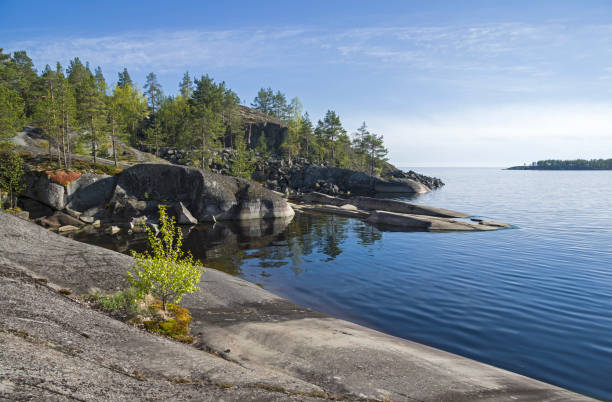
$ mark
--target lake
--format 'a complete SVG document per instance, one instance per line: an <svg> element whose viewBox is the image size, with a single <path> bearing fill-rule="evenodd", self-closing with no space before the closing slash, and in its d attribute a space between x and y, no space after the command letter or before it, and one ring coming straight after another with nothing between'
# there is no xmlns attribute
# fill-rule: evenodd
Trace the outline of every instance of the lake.
<svg viewBox="0 0 612 402"><path fill-rule="evenodd" d="M219 224L192 228L186 235L185 246L207 265L239 276L302 305L397 336L432 346L598 398L612 400L612 171L507 171L496 168L417 168L418 172L442 178L447 186L410 201L466 212L515 225L515 229L476 233L385 232L357 220L330 216L297 215L292 221L261 221L248 224ZM143 248L144 236L123 234L115 237L92 233L73 235L76 239L123 251Z"/></svg>

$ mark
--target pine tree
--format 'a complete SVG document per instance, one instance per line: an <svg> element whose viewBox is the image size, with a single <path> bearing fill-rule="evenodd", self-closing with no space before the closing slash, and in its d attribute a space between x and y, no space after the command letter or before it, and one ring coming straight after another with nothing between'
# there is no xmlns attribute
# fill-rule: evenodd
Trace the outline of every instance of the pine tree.
<svg viewBox="0 0 612 402"><path fill-rule="evenodd" d="M381 135L377 135L373 133L368 133L364 138L364 147L367 151L368 156L370 161L370 175L374 176L376 165L381 162L387 160L386 156L389 151L384 147L383 136Z"/></svg>
<svg viewBox="0 0 612 402"><path fill-rule="evenodd" d="M153 139L155 148L155 154L159 155L160 130L157 123L156 118L157 118L156 114L164 98L161 86L158 81L155 73L151 72L146 76L145 93L148 98L149 106L151 111L150 118L150 125L148 131L148 137Z"/></svg>
<svg viewBox="0 0 612 402"><path fill-rule="evenodd" d="M128 72L127 67L126 69L125 67L123 71L118 73L118 80L117 85L120 87L133 86L133 82Z"/></svg>
<svg viewBox="0 0 612 402"><path fill-rule="evenodd" d="M285 150L289 158L299 153L300 149L300 138L299 138L303 122L302 112L303 108L299 98L294 97L288 107L287 123L288 129L288 135L283 147Z"/></svg>
<svg viewBox="0 0 612 402"><path fill-rule="evenodd" d="M15 73L15 80L12 89L16 90L24 102L24 111L27 118L33 115L35 110L35 106L38 98L41 94L38 90L38 77L36 71L33 66L32 60L28 57L25 51L15 51L11 59Z"/></svg>
<svg viewBox="0 0 612 402"><path fill-rule="evenodd" d="M274 94L271 88L266 88L268 89L262 88L259 90L257 95L251 105L255 109L269 115L274 115L273 105L274 107Z"/></svg>
<svg viewBox="0 0 612 402"><path fill-rule="evenodd" d="M247 150L246 143L242 135L236 138L236 152L235 157L231 165L231 173L233 176L243 178L249 180L251 177L251 175L255 169L255 165L253 162L253 150Z"/></svg>
<svg viewBox="0 0 612 402"><path fill-rule="evenodd" d="M302 123L298 134L300 145L300 150L303 157L310 159L312 159L312 151L316 145L313 132L313 125L310 119L308 112L306 112L302 117Z"/></svg>
<svg viewBox="0 0 612 402"><path fill-rule="evenodd" d="M337 165L337 155L339 148L340 150L339 143L340 141L344 142L349 140L346 136L346 132L342 126L340 119L336 112L328 109L323 121L319 120L317 125L316 132L322 140L325 146L329 151L329 162L333 165Z"/></svg>
<svg viewBox="0 0 612 402"><path fill-rule="evenodd" d="M193 83L190 76L188 71L186 71L183 77L183 78L179 84L179 89L180 93L185 99L189 99L193 91Z"/></svg>
<svg viewBox="0 0 612 402"><path fill-rule="evenodd" d="M8 139L14 135L16 131L20 130L23 125L25 117L25 105L18 92L8 88L0 84L0 143Z"/></svg>

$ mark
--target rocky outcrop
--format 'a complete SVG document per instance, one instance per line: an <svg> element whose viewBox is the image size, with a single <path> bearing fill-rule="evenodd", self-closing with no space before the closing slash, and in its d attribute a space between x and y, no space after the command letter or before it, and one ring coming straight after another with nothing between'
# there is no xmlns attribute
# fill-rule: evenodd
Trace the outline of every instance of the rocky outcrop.
<svg viewBox="0 0 612 402"><path fill-rule="evenodd" d="M46 227L54 228L68 224L78 226L77 222L58 224L67 220L64 218L57 218L57 211L63 211L75 218L80 218L82 222L90 223L102 216L105 204L109 199L115 186L116 177L105 175L88 173L75 175L76 179L61 184L46 172L28 171L24 176L25 188L19 205L24 209L31 212L30 217Z"/></svg>
<svg viewBox="0 0 612 402"><path fill-rule="evenodd" d="M118 177L115 188L109 203L107 218L111 220L126 220L134 217L156 215L157 207L161 203L170 205L189 218L184 212L187 212L199 222L208 222L222 220L273 218L293 216L293 211L283 198L255 183L240 179L182 166L158 164L140 164L124 170Z"/></svg>
<svg viewBox="0 0 612 402"><path fill-rule="evenodd" d="M392 178L388 180L368 175L363 172L333 167L325 167L313 165L291 164L281 162L279 167L272 167L269 175L270 179L266 182L267 187L286 192L289 188L295 192L302 193L313 191L321 192L333 195L344 194L360 194L365 195L377 193L390 193L388 192L413 194L426 193L432 189L415 180L407 178Z"/></svg>
<svg viewBox="0 0 612 402"><path fill-rule="evenodd" d="M360 219L384 229L395 231L486 231L512 227L508 224L473 218L469 221L461 221L456 218L467 218L471 216L465 213L434 207L406 202L397 200L366 197L361 196L350 198L335 197L324 194L315 192L304 195L301 200L309 204L294 205L294 209L304 212L326 213Z"/></svg>
<svg viewBox="0 0 612 402"><path fill-rule="evenodd" d="M421 194L445 185L440 179L419 174L413 171L405 172L390 165L386 165L381 177L372 177L363 172L314 164L303 158L285 158L264 156L257 154L255 164L257 168L253 175L254 179L264 183L266 188L286 194L298 194L312 191L316 191L334 195L350 193L355 194L400 193ZM236 151L229 148L211 152L213 156L207 159L207 167L211 172L226 175L231 175L231 166L236 157ZM161 157L175 164L190 165L193 161L190 152L176 148L160 148L159 153Z"/></svg>
<svg viewBox="0 0 612 402"><path fill-rule="evenodd" d="M31 171L26 176L27 190L22 194L25 198L20 203L25 209L34 211L32 218L39 218L39 224L52 228L67 225L79 226L80 222L91 223L99 219L110 221L130 221L134 218L147 217L157 218L159 204L168 205L170 214L176 217L179 224L193 224L210 221L289 217L293 216L293 210L281 196L253 182L182 166L163 164L140 164L127 169L116 176L85 174L63 185L54 182L44 173ZM66 213L74 218L68 223L65 217Z"/></svg>

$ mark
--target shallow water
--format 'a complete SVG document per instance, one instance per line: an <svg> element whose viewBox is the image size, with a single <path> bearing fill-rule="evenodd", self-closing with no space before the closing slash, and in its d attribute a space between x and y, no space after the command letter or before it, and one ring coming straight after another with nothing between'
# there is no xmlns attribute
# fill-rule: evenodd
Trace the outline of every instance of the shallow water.
<svg viewBox="0 0 612 402"><path fill-rule="evenodd" d="M510 171L476 168L419 168L418 172L441 177L448 185L411 201L467 212L516 225L516 229L477 233L384 232L357 220L330 216L299 215L292 221L259 222L241 226L231 225L200 226L189 231L185 245L208 265L242 277L300 304L405 338L436 347L596 397L612 400L612 171ZM108 237L95 234L80 235L75 238L122 251L143 248L143 236Z"/></svg>

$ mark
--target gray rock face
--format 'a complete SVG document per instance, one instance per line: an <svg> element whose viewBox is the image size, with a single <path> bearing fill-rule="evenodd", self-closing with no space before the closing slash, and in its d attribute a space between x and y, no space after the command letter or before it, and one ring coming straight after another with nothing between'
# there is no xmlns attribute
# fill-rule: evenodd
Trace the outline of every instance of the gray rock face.
<svg viewBox="0 0 612 402"><path fill-rule="evenodd" d="M62 210L66 206L67 198L65 190L63 186L49 180L45 173L31 171L24 174L24 180L26 188L23 194L24 196L42 203L56 210Z"/></svg>
<svg viewBox="0 0 612 402"><path fill-rule="evenodd" d="M304 169L302 181L297 180L298 184L304 191L321 190L325 191L329 185L336 186L335 193L342 192L348 192L352 194L367 194L388 192L405 193L425 193L431 190L428 187L414 180L406 178L394 178L387 180L370 176L362 172L339 168L311 166Z"/></svg>
<svg viewBox="0 0 612 402"><path fill-rule="evenodd" d="M136 216L157 215L157 207L160 203L171 204L182 203L184 208L199 222L223 220L271 218L293 216L294 212L284 199L259 185L248 181L212 173L189 167L158 164L140 164L125 170L119 175L110 203L110 219L128 219Z"/></svg>
<svg viewBox="0 0 612 402"><path fill-rule="evenodd" d="M117 178L111 176L86 173L68 185L66 190L68 203L67 207L75 211L84 212L92 208L99 207L103 207L105 203L111 196Z"/></svg>

